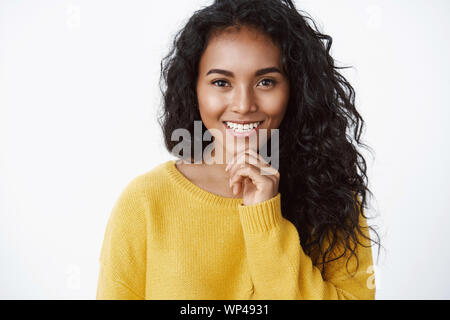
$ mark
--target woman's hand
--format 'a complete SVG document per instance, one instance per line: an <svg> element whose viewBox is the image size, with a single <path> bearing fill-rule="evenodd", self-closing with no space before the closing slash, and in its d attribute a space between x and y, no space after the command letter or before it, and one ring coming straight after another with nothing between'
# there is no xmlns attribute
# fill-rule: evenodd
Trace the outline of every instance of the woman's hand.
<svg viewBox="0 0 450 320"><path fill-rule="evenodd" d="M280 175L278 171L269 164L255 151L251 149L248 149L234 157L232 161L227 165L226 170L230 172L230 188L231 186L234 194L239 194L242 189L243 191L243 205L249 205L256 204L270 199L277 195L278 191Z"/></svg>

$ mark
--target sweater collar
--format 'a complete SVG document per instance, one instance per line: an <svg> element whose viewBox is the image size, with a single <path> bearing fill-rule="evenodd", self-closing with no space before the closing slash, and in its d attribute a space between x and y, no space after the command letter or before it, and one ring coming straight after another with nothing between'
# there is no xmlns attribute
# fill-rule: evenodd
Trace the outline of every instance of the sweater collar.
<svg viewBox="0 0 450 320"><path fill-rule="evenodd" d="M242 204L243 198L228 198L212 193L201 188L189 180L180 172L176 166L176 160L168 160L164 165L167 172L169 176L173 182L187 191L196 199L202 202L206 203L210 205L218 206L230 208L238 208L239 205Z"/></svg>

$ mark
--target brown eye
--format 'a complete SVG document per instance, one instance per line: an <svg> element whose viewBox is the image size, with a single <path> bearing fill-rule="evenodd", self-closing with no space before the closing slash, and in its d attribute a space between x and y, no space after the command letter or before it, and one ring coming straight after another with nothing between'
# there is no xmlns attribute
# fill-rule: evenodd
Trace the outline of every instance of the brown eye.
<svg viewBox="0 0 450 320"><path fill-rule="evenodd" d="M259 83L263 83L264 81L268 81L270 85L275 85L276 81L271 79L264 79Z"/></svg>
<svg viewBox="0 0 450 320"><path fill-rule="evenodd" d="M212 82L212 84L219 83L228 83L226 81L222 80L216 80ZM225 87L226 86L220 85L217 86L221 87Z"/></svg>

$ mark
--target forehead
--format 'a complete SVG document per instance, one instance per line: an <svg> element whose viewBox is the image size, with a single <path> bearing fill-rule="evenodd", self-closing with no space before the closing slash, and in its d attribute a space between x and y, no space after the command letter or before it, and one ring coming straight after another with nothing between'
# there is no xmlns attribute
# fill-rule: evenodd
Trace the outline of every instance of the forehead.
<svg viewBox="0 0 450 320"><path fill-rule="evenodd" d="M257 69L273 66L281 67L281 52L278 46L274 44L270 38L257 30L244 27L239 30L235 29L228 29L212 34L208 42L207 47L201 58L199 66L200 71L204 76L209 69L218 67L232 71L236 73L248 71L253 73Z"/></svg>

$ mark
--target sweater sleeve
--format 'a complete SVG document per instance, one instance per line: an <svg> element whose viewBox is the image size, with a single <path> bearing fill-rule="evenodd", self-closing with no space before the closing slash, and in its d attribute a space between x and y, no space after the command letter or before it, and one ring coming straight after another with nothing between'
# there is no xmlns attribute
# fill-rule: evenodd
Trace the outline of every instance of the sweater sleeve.
<svg viewBox="0 0 450 320"><path fill-rule="evenodd" d="M249 206L239 205L239 214L243 230L249 267L254 287L254 299L273 300L281 299L292 300L302 299L309 300L336 300L359 299L370 300L375 299L375 290L370 272L372 268L372 252L367 239L362 237L357 239L365 245L358 245L356 251L359 261L359 267L356 273L347 274L346 264L348 255L326 264L326 272L322 273L320 269L313 264L312 260L302 249L296 227L288 220L283 217L281 211L281 195L279 192L275 197L263 202ZM348 270L351 272L355 270L356 263L353 256L348 263ZM360 226L365 230L366 220L360 215ZM335 251L333 256L340 256Z"/></svg>
<svg viewBox="0 0 450 320"><path fill-rule="evenodd" d="M122 192L115 204L108 220L99 259L100 264L100 268L97 288L96 299L101 300L130 300L145 299L146 257L146 231L145 208L142 200L140 183L138 178L134 178Z"/></svg>

